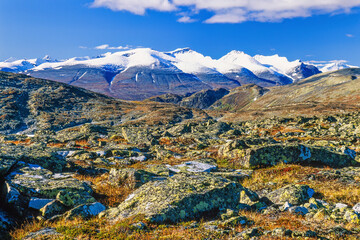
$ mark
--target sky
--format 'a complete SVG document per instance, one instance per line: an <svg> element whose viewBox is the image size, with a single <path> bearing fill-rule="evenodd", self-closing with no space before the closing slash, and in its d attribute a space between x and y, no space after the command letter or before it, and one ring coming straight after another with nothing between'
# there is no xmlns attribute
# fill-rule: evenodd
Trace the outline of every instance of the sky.
<svg viewBox="0 0 360 240"><path fill-rule="evenodd" d="M293 60L347 60L350 64L360 66L360 0L165 0L0 0L0 61L13 57L17 59L41 57L47 55L57 59L62 59L78 56L96 56L106 52L139 47L147 47L160 51L170 51L179 48L187 47L214 58L219 58L232 50L240 50L252 55L258 54L267 55L279 54Z"/></svg>

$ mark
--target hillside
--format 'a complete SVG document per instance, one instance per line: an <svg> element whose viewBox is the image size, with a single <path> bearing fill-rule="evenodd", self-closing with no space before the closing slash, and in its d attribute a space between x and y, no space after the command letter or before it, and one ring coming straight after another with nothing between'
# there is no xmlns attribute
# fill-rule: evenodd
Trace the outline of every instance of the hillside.
<svg viewBox="0 0 360 240"><path fill-rule="evenodd" d="M149 124L155 124L159 122L178 122L184 119L200 117L206 117L205 113L194 109L192 110L167 104L148 102L150 103L130 102L115 99L80 88L48 80L34 78L26 75L22 75L0 72L0 91L1 95L0 104L0 132L7 133L14 133L18 132L31 133L37 130L60 130L65 128L92 122L101 122L105 124L117 125L129 122L145 122Z"/></svg>
<svg viewBox="0 0 360 240"><path fill-rule="evenodd" d="M340 70L333 72L316 75L287 86L275 87L252 103L240 110L246 114L250 113L253 114L257 113L264 116L288 116L307 115L330 114L336 112L340 112L355 111L359 109L360 105L359 101L360 97L360 69L358 68Z"/></svg>

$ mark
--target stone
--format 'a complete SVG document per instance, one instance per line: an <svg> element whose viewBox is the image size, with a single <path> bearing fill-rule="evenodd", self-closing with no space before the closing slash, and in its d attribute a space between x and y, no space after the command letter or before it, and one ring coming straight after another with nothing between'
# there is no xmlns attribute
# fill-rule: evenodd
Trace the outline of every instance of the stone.
<svg viewBox="0 0 360 240"><path fill-rule="evenodd" d="M287 230L286 228L282 227L280 228L276 228L272 231L271 235L276 237L280 237L291 236L292 232L291 230Z"/></svg>
<svg viewBox="0 0 360 240"><path fill-rule="evenodd" d="M242 216L235 216L221 222L221 226L222 225L226 227L234 227L238 225L243 225L247 224L248 220L246 217Z"/></svg>
<svg viewBox="0 0 360 240"><path fill-rule="evenodd" d="M319 147L297 144L274 144L271 145L249 148L238 147L227 152L222 148L219 149L219 155L229 157L237 160L240 165L247 168L263 166L273 166L280 163L315 164L321 164L336 168L350 166L356 164L355 159L347 154L333 151L324 147Z"/></svg>
<svg viewBox="0 0 360 240"><path fill-rule="evenodd" d="M288 211L291 206L292 208L292 204L288 203L290 202L285 202L284 205L282 205L279 209L282 211Z"/></svg>
<svg viewBox="0 0 360 240"><path fill-rule="evenodd" d="M355 213L360 214L360 203L356 203L358 204L354 205L352 209L353 209Z"/></svg>
<svg viewBox="0 0 360 240"><path fill-rule="evenodd" d="M357 224L357 225L360 224L360 218L358 214L353 210L351 209L352 210L347 210L344 215L343 219L350 223Z"/></svg>
<svg viewBox="0 0 360 240"><path fill-rule="evenodd" d="M97 216L98 215L102 212L106 210L106 207L102 204L98 202L93 203L85 204L76 207L70 210L66 213L65 214L65 218L67 219L71 219L75 217L81 217L85 219L86 219Z"/></svg>
<svg viewBox="0 0 360 240"><path fill-rule="evenodd" d="M201 172L209 172L213 171L217 169L217 166L211 164L198 162L199 161L190 161L179 165L172 166L168 165L168 168L172 171L177 173L182 172L192 172L196 173Z"/></svg>
<svg viewBox="0 0 360 240"><path fill-rule="evenodd" d="M292 184L284 187L271 192L266 195L266 196L269 200L275 204L279 204L281 205L286 203L287 202L292 205L298 205L302 204L306 202L313 196L314 192L309 186L305 185L300 185Z"/></svg>
<svg viewBox="0 0 360 240"><path fill-rule="evenodd" d="M346 204L340 203L336 203L335 206L335 210L337 210L341 211L341 212L346 210L349 206Z"/></svg>
<svg viewBox="0 0 360 240"><path fill-rule="evenodd" d="M207 173L196 173L191 174L185 173L180 173L163 181L149 182L145 184L135 191L122 203L118 207L110 209L101 214L101 216L113 221L140 214L144 214L146 218L153 222L178 222L187 219L192 219L200 217L207 213L217 211L228 208L235 209L238 205L241 191L246 189L239 184L223 178Z"/></svg>

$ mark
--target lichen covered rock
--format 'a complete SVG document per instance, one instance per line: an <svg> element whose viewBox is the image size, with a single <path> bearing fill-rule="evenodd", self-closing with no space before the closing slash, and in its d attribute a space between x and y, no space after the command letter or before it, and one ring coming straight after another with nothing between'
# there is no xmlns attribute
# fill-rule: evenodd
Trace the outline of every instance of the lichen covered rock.
<svg viewBox="0 0 360 240"><path fill-rule="evenodd" d="M61 203L61 201L68 205L71 199L73 206L83 203L90 199L95 200L90 196L93 192L91 188L87 183L78 180L74 178L72 173L54 173L37 165L23 163L19 162L16 169L6 177L2 195L4 196L5 204L16 212L19 216L29 216L33 215L30 210L37 210L45 208L47 204L51 204L54 199L59 198L58 202L64 206L65 211L67 206ZM66 192L67 194L58 194L61 192ZM70 198L65 196L73 196Z"/></svg>
<svg viewBox="0 0 360 240"><path fill-rule="evenodd" d="M180 173L163 181L149 182L138 189L116 208L111 208L100 215L111 220L116 220L136 215L143 214L150 220L154 222L177 222L186 219L191 219L199 217L208 212L215 212L220 209L231 208L236 208L239 202L240 192L245 189L241 185L224 178L215 176L208 173L188 174L184 173Z"/></svg>
<svg viewBox="0 0 360 240"><path fill-rule="evenodd" d="M275 204L284 205L282 204L288 203L292 205L298 205L302 204L306 202L313 196L314 192L315 191L308 186L306 185L300 185L292 184L284 187L271 192L266 195L266 196L269 200Z"/></svg>
<svg viewBox="0 0 360 240"><path fill-rule="evenodd" d="M298 144L279 144L263 146L251 148L245 148L241 145L233 143L238 148L233 148L227 145L219 150L219 155L237 159L240 165L247 167L272 166L279 163L318 164L325 165L336 168L355 165L356 163L354 155L338 152L322 147L317 147Z"/></svg>

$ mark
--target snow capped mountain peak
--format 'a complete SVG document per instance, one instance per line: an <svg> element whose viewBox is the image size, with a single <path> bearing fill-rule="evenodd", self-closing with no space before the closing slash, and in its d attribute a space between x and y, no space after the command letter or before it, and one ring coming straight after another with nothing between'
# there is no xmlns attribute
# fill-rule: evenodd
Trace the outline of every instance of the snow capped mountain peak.
<svg viewBox="0 0 360 240"><path fill-rule="evenodd" d="M301 64L301 60L289 61L286 57L282 57L277 54L270 56L257 55L253 57L261 63L268 66L274 70L277 71L279 71L284 74L288 74L291 70L297 67Z"/></svg>
<svg viewBox="0 0 360 240"><path fill-rule="evenodd" d="M254 58L242 51L233 50L231 52L219 59L219 61L227 63L233 66L228 70L234 71L242 68L246 68L251 71L255 73L266 72L274 72L271 70L263 65Z"/></svg>
<svg viewBox="0 0 360 240"><path fill-rule="evenodd" d="M51 61L52 60L50 56L49 55L45 55L42 59L42 60L47 61Z"/></svg>
<svg viewBox="0 0 360 240"><path fill-rule="evenodd" d="M183 48L179 48L174 50L175 51L166 52L170 55L174 55L182 53L184 53L188 52L193 51L191 48L187 47Z"/></svg>
<svg viewBox="0 0 360 240"><path fill-rule="evenodd" d="M334 60L330 61L310 61L307 63L315 66L318 67L321 72L326 72L339 70L347 68L357 68L357 66L355 66L349 65L347 61L345 60Z"/></svg>
<svg viewBox="0 0 360 240"><path fill-rule="evenodd" d="M60 61L54 60L47 55L43 58L25 59L16 60L12 58L0 63L0 70L14 72L25 72L29 73L39 71L48 70L57 70L68 67L83 68L112 69L116 72L120 72L134 67L138 68L159 69L176 72L181 72L198 76L200 74L214 74L225 78L230 75L238 76L247 72L249 76L252 74L261 79L268 81L272 84L286 84L320 72L315 66L321 68L321 71L330 71L350 67L345 61L315 62L303 63L299 60L291 61L277 54L270 56L257 55L253 57L242 51L234 50L219 59L214 59L209 56L206 56L189 48L181 48L168 52L161 52L148 48L136 48L138 49L125 50L114 52L109 52L93 57L75 57Z"/></svg>

